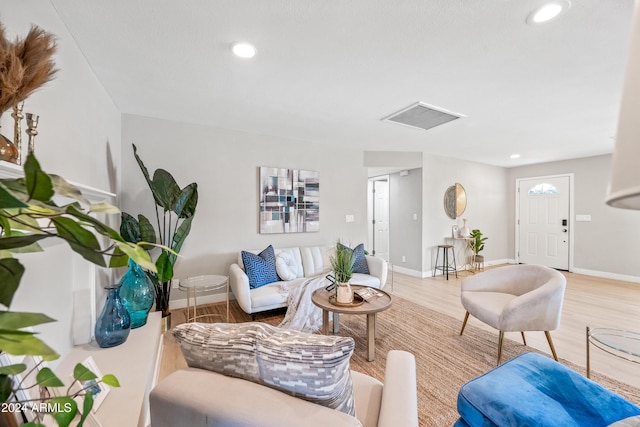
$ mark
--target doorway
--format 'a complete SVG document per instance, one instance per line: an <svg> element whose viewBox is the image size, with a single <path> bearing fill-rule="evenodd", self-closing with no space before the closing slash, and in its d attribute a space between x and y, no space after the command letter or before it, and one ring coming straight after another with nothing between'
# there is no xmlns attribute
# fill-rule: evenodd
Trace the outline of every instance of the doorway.
<svg viewBox="0 0 640 427"><path fill-rule="evenodd" d="M526 178L516 180L516 263L538 264L561 270L571 271L573 267L573 174L560 175Z"/></svg>
<svg viewBox="0 0 640 427"><path fill-rule="evenodd" d="M371 207L371 215L369 227L369 233L372 250L372 255L385 259L388 263L390 261L389 246L389 212L390 208L389 201L389 175L369 179Z"/></svg>

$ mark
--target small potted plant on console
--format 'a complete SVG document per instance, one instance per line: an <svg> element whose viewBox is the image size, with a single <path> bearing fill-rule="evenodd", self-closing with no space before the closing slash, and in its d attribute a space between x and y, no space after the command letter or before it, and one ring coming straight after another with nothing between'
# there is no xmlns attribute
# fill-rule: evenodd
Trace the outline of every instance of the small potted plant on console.
<svg viewBox="0 0 640 427"><path fill-rule="evenodd" d="M348 283L352 276L356 259L354 251L339 242L336 244L336 254L330 258L331 265L335 276L336 284L336 302L343 304L349 304L353 302L353 293L351 287Z"/></svg>

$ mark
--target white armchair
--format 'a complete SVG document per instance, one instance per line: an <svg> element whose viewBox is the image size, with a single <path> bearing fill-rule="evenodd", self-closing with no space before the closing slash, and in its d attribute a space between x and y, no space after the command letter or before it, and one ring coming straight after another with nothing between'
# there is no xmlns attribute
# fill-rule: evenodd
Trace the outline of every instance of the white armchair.
<svg viewBox="0 0 640 427"><path fill-rule="evenodd" d="M558 360L556 352L549 332L558 328L560 321L566 282L566 278L556 270L541 265L515 265L490 270L463 279L461 285L461 301L466 313L460 333L462 335L470 314L499 331L498 355L497 364L500 365L504 332L520 331L525 345L526 341L524 331L544 331L554 359Z"/></svg>

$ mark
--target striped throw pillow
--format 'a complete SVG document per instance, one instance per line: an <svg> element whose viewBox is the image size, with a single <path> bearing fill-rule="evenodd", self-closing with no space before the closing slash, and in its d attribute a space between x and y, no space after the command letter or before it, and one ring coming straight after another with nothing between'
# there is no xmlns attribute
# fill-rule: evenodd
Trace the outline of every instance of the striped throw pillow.
<svg viewBox="0 0 640 427"><path fill-rule="evenodd" d="M237 324L225 324L189 323L177 325L172 331L180 345L188 366L209 370L225 375L255 382L281 391L296 397L341 411L355 417L355 408L352 381L349 368L349 361L354 349L354 340L348 337L318 335L278 328L264 323L252 322Z"/></svg>

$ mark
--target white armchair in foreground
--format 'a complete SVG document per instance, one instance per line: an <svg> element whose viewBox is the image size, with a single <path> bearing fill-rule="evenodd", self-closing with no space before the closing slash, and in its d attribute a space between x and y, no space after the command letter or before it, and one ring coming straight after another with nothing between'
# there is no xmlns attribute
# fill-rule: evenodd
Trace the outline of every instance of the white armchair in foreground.
<svg viewBox="0 0 640 427"><path fill-rule="evenodd" d="M566 283L566 278L558 271L541 265L515 265L494 269L463 279L461 285L461 300L463 307L467 310L460 333L462 335L470 314L499 331L499 338L497 364L500 365L504 332L520 331L525 345L524 331L544 331L554 359L558 360L556 352L549 332L558 328L560 321Z"/></svg>

